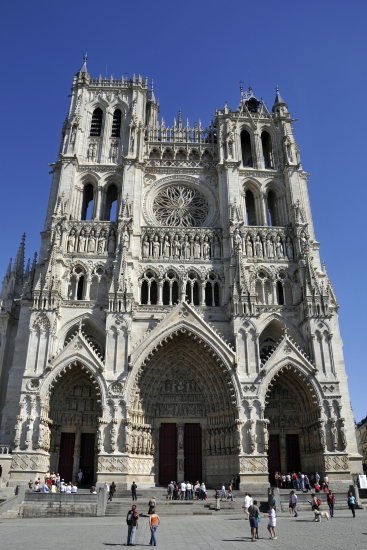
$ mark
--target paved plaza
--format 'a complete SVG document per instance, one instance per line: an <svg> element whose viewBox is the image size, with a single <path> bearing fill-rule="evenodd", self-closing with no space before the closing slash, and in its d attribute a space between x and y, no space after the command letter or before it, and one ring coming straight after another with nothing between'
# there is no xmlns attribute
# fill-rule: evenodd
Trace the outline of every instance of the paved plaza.
<svg viewBox="0 0 367 550"><path fill-rule="evenodd" d="M297 519L282 515L278 516L278 540L268 540L267 518L262 519L259 530L260 539L251 544L248 522L240 515L182 516L164 516L157 533L158 546L163 549L185 549L189 548L222 549L242 549L252 544L261 549L276 548L317 550L354 550L365 549L367 545L367 510L357 510L355 520L347 510L336 513L335 517L328 522L324 520L320 523L314 523L312 512L301 512ZM116 550L125 546L127 529L125 518L93 518L47 519L42 518L30 520L5 520L0 522L0 550L10 549L15 550L47 550L51 548L75 550ZM136 549L149 546L150 535L147 517L141 517L139 526L136 542Z"/></svg>

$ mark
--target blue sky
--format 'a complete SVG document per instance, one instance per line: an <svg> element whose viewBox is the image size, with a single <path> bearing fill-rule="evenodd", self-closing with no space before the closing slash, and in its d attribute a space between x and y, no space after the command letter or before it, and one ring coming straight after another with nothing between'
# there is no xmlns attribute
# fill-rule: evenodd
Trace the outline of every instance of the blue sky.
<svg viewBox="0 0 367 550"><path fill-rule="evenodd" d="M163 0L131 2L111 0L102 3L94 0L32 1L21 0L3 5L0 41L1 61L2 125L1 142L0 233L1 237L0 282L4 276L9 257L15 256L23 231L27 233L27 253L30 257L39 247L39 233L43 227L51 178L48 164L56 160L62 124L66 116L73 74L81 67L83 52L88 51L88 69L93 76L115 75L139 73L154 79L156 96L160 98L162 115L169 124L180 108L191 123L201 118L203 125L208 123L216 107L223 107L226 100L233 109L239 102L239 81L252 85L255 94L271 108L277 83L293 117L300 119L294 125L304 170L311 173L309 189L317 238L340 304L340 321L353 408L357 420L367 415L365 382L363 375L366 364L364 352L366 297L366 174L365 170L366 150L366 29L367 3L354 0L346 2L331 0L245 2L240 0L187 0L183 2Z"/></svg>

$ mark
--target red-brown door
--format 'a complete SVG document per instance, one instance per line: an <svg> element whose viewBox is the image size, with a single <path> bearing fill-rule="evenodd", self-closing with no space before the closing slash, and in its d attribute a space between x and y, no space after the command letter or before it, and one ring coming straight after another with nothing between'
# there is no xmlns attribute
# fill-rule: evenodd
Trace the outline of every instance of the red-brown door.
<svg viewBox="0 0 367 550"><path fill-rule="evenodd" d="M288 472L294 472L298 473L301 469L300 451L298 434L286 434L286 442L287 464L287 468Z"/></svg>
<svg viewBox="0 0 367 550"><path fill-rule="evenodd" d="M199 423L186 423L184 433L184 454L185 458L184 467L184 472L185 480L195 484L196 481L202 482L202 442L201 427Z"/></svg>
<svg viewBox="0 0 367 550"><path fill-rule="evenodd" d="M59 471L61 479L65 479L65 482L72 482L73 466L73 462L75 439L75 433L66 433L62 432L61 435L60 447L59 464Z"/></svg>
<svg viewBox="0 0 367 550"><path fill-rule="evenodd" d="M159 483L162 485L167 485L172 481L177 481L177 431L176 424L172 423L162 423L160 428L159 439Z"/></svg>
<svg viewBox="0 0 367 550"><path fill-rule="evenodd" d="M91 433L81 433L81 441L80 458L79 467L83 473L82 484L86 484L85 485L93 483L94 479L94 469L95 447L95 434Z"/></svg>
<svg viewBox="0 0 367 550"><path fill-rule="evenodd" d="M270 479L270 483L274 484L274 477L276 472L281 472L280 451L279 438L279 434L269 434L268 462L269 475Z"/></svg>

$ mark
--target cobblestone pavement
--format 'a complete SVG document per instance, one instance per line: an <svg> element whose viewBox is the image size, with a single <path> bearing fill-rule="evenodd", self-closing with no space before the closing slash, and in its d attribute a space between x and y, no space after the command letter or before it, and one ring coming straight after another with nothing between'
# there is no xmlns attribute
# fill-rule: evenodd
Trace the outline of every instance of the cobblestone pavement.
<svg viewBox="0 0 367 550"><path fill-rule="evenodd" d="M164 517L157 532L158 546L163 549L178 550L190 548L209 549L243 549L252 544L261 549L278 548L293 550L317 548L319 550L361 550L367 548L367 510L357 510L355 520L348 511L340 511L329 522L323 519L321 523L314 523L312 512L301 512L298 518L290 518L285 515L278 516L277 521L278 540L268 540L267 517L261 520L259 530L260 539L251 544L249 523L241 516L172 516ZM6 520L0 521L0 550L46 550L55 549L82 550L117 550L126 546L127 527L124 518L77 518ZM141 517L136 541L136 548L149 547L150 534L147 517Z"/></svg>

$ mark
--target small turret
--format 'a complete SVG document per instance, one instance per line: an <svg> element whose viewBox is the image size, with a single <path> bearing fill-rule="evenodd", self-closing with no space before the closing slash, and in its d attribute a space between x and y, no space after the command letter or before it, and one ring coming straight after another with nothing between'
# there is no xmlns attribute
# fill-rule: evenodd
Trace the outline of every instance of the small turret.
<svg viewBox="0 0 367 550"><path fill-rule="evenodd" d="M277 84L276 89L276 95L273 107L272 106L272 111L275 112L279 112L281 107L283 112L285 110L288 111L288 106L283 99L279 91L279 87Z"/></svg>

